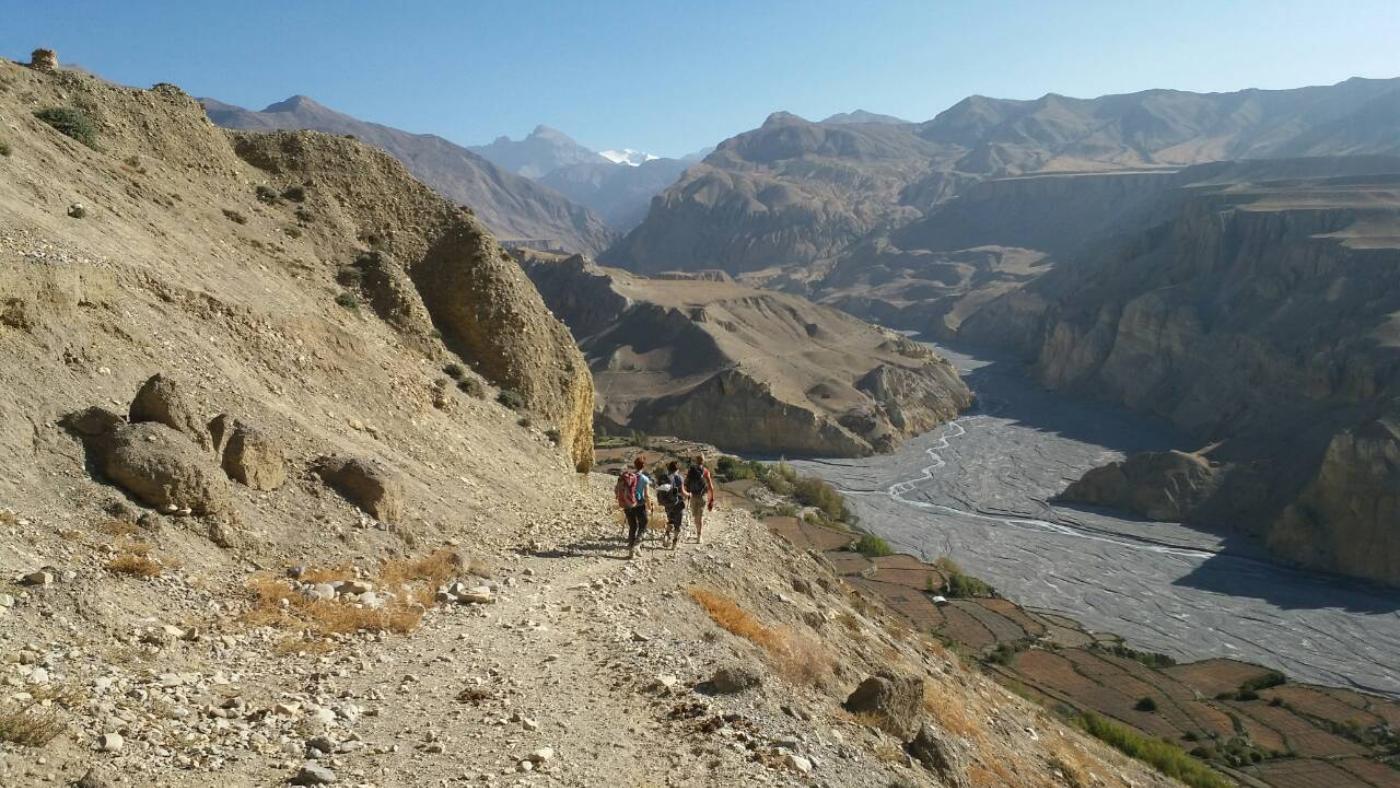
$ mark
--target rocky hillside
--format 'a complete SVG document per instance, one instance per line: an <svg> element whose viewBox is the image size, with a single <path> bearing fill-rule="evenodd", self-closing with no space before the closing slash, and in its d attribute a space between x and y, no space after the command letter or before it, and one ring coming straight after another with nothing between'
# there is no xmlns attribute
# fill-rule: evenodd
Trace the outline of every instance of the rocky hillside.
<svg viewBox="0 0 1400 788"><path fill-rule="evenodd" d="M1030 102L970 97L925 123L853 122L847 117L816 124L783 112L771 116L760 128L729 139L657 200L645 221L603 257L607 262L638 271L718 267L734 273L774 267L825 268L859 238L912 223L971 184L987 178L1050 172L1095 172L1167 168L1230 159L1397 153L1395 108L1400 101L1400 81L1353 79L1333 86L1210 94L1160 90L1082 100L1051 94Z"/></svg>
<svg viewBox="0 0 1400 788"><path fill-rule="evenodd" d="M0 414L0 674L0 784L9 785L226 785L639 784L1040 785L1164 786L1169 784L1003 690L842 582L822 560L772 538L747 514L720 508L706 529L706 544L621 562L608 477L574 473L587 459L591 390L582 360L533 288L474 219L411 179L399 162L361 142L314 133L230 134L210 124L195 101L171 85L136 91L81 74L0 63Z"/></svg>
<svg viewBox="0 0 1400 788"><path fill-rule="evenodd" d="M548 304L575 332L592 368L599 390L601 427L613 432L632 430L706 440L727 450L780 454L854 456L892 449L901 440L945 422L972 403L970 393L949 363L917 344L796 296L741 287L720 272L640 278L575 257L561 261L536 259L525 266Z"/></svg>
<svg viewBox="0 0 1400 788"><path fill-rule="evenodd" d="M336 135L349 135L383 149L403 163L414 176L452 202L470 207L485 226L502 239L544 241L567 250L594 253L608 246L615 236L602 219L556 192L494 164L478 154L434 135L416 134L363 120L327 108L304 96L295 96L256 112L209 99L202 100L210 118L221 127L246 130L314 130Z"/></svg>
<svg viewBox="0 0 1400 788"><path fill-rule="evenodd" d="M1277 554L1310 566L1393 583L1400 582L1400 546L1387 509L1394 493L1388 457L1396 450L1389 427L1400 385L1397 285L1400 281L1400 159L1378 156L1212 165L1182 171L1188 185L1165 193L1140 232L1083 257L987 304L960 327L963 338L1020 345L1033 358L1036 377L1049 386L1111 400L1169 420L1202 442L1225 441L1209 455L1225 468L1187 513L1188 519L1248 529L1261 535Z"/></svg>

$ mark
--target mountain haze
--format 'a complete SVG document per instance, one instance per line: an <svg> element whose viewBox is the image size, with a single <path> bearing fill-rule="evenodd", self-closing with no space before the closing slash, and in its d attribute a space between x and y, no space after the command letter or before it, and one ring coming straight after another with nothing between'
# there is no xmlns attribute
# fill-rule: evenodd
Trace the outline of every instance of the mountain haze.
<svg viewBox="0 0 1400 788"><path fill-rule="evenodd" d="M596 215L548 188L499 167L475 153L435 135L415 134L379 124L366 122L328 108L304 96L294 96L255 112L207 98L202 100L211 121L226 128L260 131L279 129L306 129L356 137L383 149L401 161L416 176L450 200L471 207L481 220L504 240L530 239L547 241L568 250L589 251L604 248L613 240L613 231Z"/></svg>
<svg viewBox="0 0 1400 788"><path fill-rule="evenodd" d="M581 145L562 132L540 124L527 137L517 141L503 135L487 145L473 146L468 149L508 171L533 179L538 179L559 168L580 164L602 164L610 161L603 156Z"/></svg>

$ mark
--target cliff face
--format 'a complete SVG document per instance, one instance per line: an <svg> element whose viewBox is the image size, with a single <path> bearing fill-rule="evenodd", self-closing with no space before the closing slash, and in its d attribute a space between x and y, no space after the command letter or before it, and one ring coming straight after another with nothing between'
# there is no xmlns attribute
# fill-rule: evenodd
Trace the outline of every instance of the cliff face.
<svg viewBox="0 0 1400 788"><path fill-rule="evenodd" d="M1220 493L1208 508L1182 512L1187 519L1211 520L1227 510L1239 521L1222 523L1260 532L1281 556L1312 566L1400 583L1393 563L1327 547L1345 542L1379 546L1392 528L1381 509L1346 504L1368 483L1384 502L1384 445L1347 436L1388 405L1400 380L1400 207L1400 159L1350 159L1265 163L1186 170L1196 180L1166 196L1156 209L1161 221L1091 257L1063 265L1016 293L992 302L961 327L965 339L1017 342L1033 360L1035 375L1048 386L1111 400L1167 419L1202 441L1226 440L1218 454L1227 466ZM1323 534L1309 548L1305 533Z"/></svg>
<svg viewBox="0 0 1400 788"><path fill-rule="evenodd" d="M608 430L634 429L706 441L730 450L777 454L853 456L891 449L905 437L925 431L955 416L971 402L971 394L948 363L916 343L791 295L754 290L710 274L647 279L596 266L580 258L527 262L525 267L550 306L573 329L592 366L600 397L599 422Z"/></svg>
<svg viewBox="0 0 1400 788"><path fill-rule="evenodd" d="M1299 563L1382 582L1400 584L1400 500L1400 422L1389 416L1337 434L1330 443L1313 479L1286 509L1268 533L1268 546L1276 553Z"/></svg>

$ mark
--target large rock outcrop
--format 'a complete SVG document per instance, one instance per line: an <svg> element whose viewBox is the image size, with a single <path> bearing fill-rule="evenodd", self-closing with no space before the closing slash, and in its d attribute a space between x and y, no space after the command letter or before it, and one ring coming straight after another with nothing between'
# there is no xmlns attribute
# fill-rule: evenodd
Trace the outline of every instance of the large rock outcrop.
<svg viewBox="0 0 1400 788"><path fill-rule="evenodd" d="M1058 500L1110 507L1132 512L1152 520L1183 522L1189 518L1216 490L1218 480L1208 460L1200 455L1177 451L1139 453L1124 460L1092 469L1072 484L1059 496Z"/></svg>
<svg viewBox="0 0 1400 788"><path fill-rule="evenodd" d="M952 366L922 345L796 296L757 290L736 283L721 274L673 275L644 278L597 266L581 258L558 261L532 257L525 267L548 303L575 332L589 360L600 392L599 421L605 428L618 431L633 429L706 441L732 451L854 457L893 448L903 439L949 420L971 403L971 394Z"/></svg>
<svg viewBox="0 0 1400 788"><path fill-rule="evenodd" d="M1390 416L1335 435L1330 444L1314 477L1268 532L1268 546L1277 554L1297 563L1383 582L1400 584L1400 420Z"/></svg>
<svg viewBox="0 0 1400 788"><path fill-rule="evenodd" d="M296 184L314 178L317 187L342 195L335 205L323 207L335 221L355 230L353 236L374 247L370 252L344 247L343 259L353 263L373 308L389 322L421 342L420 322L425 314L444 343L495 385L522 394L526 407L559 429L562 446L578 469L587 469L592 463L593 384L588 367L566 328L554 318L527 277L469 211L452 206L412 178L396 160L348 140L309 133L235 133L235 150L244 160L275 177Z"/></svg>
<svg viewBox="0 0 1400 788"><path fill-rule="evenodd" d="M208 453L197 446L187 437L159 423L146 422L116 427L105 439L101 467L103 475L147 505L164 510L187 509L195 515L216 515L228 513L233 508L226 474L211 460Z"/></svg>
<svg viewBox="0 0 1400 788"><path fill-rule="evenodd" d="M313 470L323 479L325 483L358 508L383 522L397 524L401 522L405 511L405 495L402 481L398 474L379 461L354 457L329 456L320 458L314 463Z"/></svg>

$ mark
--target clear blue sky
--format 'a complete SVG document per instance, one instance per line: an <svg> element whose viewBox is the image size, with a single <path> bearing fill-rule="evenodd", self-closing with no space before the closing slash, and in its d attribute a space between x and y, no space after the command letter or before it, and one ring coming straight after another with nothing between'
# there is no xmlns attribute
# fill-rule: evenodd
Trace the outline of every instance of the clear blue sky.
<svg viewBox="0 0 1400 788"><path fill-rule="evenodd" d="M815 119L857 107L924 121L969 93L1026 99L1051 92L1083 97L1161 87L1208 91L1331 83L1353 76L1400 76L1400 0L1101 2L771 0L619 1L448 0L391 2L311 0L0 0L0 54L23 61L38 44L55 48L63 62L79 64L115 81L140 86L173 81L190 92L257 109L298 92L358 117L477 145L503 133L518 138L540 123L560 128L591 148L630 147L666 154L684 154L755 126L776 109Z"/></svg>

